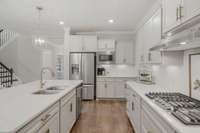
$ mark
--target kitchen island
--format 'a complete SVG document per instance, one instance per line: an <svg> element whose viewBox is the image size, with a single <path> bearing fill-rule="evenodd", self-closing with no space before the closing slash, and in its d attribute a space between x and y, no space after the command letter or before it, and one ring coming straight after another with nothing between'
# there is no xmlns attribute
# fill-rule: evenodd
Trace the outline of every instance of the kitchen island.
<svg viewBox="0 0 200 133"><path fill-rule="evenodd" d="M47 80L45 88L53 86L60 88L60 90L58 93L50 94L32 94L40 89L40 81L36 81L29 83L6 89L7 88L0 90L0 133L14 133L18 132L20 133L47 132L55 133L62 132L68 132L72 126L76 119L76 88L81 85L82 81L58 80ZM73 116L72 121L64 120L60 120L61 116L59 115L63 115L63 119L68 114L62 114L62 110L66 108L69 112L69 118ZM55 123L51 125L56 127L51 127L47 123L53 121L55 117ZM64 129L62 129L62 122L66 121ZM69 105L69 109L64 105ZM70 124L69 126L66 124Z"/></svg>

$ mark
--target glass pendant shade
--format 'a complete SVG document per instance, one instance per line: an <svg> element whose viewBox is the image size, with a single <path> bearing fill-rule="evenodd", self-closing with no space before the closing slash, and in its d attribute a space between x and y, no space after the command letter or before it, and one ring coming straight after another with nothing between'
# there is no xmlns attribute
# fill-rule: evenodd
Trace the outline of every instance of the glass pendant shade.
<svg viewBox="0 0 200 133"><path fill-rule="evenodd" d="M43 7L39 6L36 7L36 8L38 12L38 21L37 28L38 28L36 32L36 35L34 37L34 44L37 46L39 46L42 47L47 45L45 44L46 42L44 38L43 36L42 38L41 31L41 27L40 29L41 21L41 12L43 9Z"/></svg>

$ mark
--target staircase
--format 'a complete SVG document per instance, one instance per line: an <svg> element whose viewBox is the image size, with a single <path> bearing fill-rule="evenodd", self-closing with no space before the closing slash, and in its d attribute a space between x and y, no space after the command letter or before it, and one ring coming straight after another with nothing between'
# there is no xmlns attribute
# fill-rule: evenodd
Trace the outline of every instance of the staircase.
<svg viewBox="0 0 200 133"><path fill-rule="evenodd" d="M15 40L15 38L18 34L15 32L5 29L0 29L0 50L8 44L9 44L9 42L13 40L14 38Z"/></svg>
<svg viewBox="0 0 200 133"><path fill-rule="evenodd" d="M10 68L6 67L3 63L0 62L0 88L4 87L7 88L12 86L14 82L16 82L19 80L15 78L14 77L14 73L12 68Z"/></svg>

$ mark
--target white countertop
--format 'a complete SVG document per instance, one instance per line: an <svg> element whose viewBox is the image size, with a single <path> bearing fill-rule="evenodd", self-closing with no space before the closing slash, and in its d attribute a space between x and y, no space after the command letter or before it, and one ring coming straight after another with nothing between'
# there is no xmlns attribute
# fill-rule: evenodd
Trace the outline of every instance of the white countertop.
<svg viewBox="0 0 200 133"><path fill-rule="evenodd" d="M97 78L134 78L138 76L136 75L129 74L131 75L125 74L109 74L105 75L97 75Z"/></svg>
<svg viewBox="0 0 200 133"><path fill-rule="evenodd" d="M46 87L53 86L65 86L66 89L59 92L60 93L49 95L37 95L31 94L34 92L38 90L39 90L39 81L37 81L25 84L10 88L0 90L0 133L14 133L36 117L59 100L61 98L79 85L80 85L82 81L59 80L58 80L50 80L46 82Z"/></svg>
<svg viewBox="0 0 200 133"><path fill-rule="evenodd" d="M142 99L151 106L154 111L165 120L168 125L169 125L175 130L179 133L200 133L200 126L189 126L185 125L182 123L168 112L164 110L158 106L151 100L147 97L145 95L146 93L151 92L172 92L172 90L166 89L160 89L162 88L156 85L146 85L138 83L133 81L130 81L126 83L142 98Z"/></svg>

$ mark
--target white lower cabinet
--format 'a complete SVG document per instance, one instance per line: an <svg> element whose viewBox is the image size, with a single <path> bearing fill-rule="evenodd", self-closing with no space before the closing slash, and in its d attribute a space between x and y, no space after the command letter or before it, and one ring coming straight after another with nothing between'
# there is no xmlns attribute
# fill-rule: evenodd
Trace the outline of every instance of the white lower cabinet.
<svg viewBox="0 0 200 133"><path fill-rule="evenodd" d="M59 131L59 114L57 113L42 127L38 132L39 133L58 133Z"/></svg>
<svg viewBox="0 0 200 133"><path fill-rule="evenodd" d="M130 89L132 88L128 88L126 92L127 96L126 98L127 100L127 113L132 124L136 133L140 133L140 116L141 108L140 97L132 90Z"/></svg>
<svg viewBox="0 0 200 133"><path fill-rule="evenodd" d="M163 118L154 111L149 104L144 101L134 90L135 89L128 86L126 91L127 107L127 114L131 123L133 126L136 133L177 133L169 124L165 122Z"/></svg>
<svg viewBox="0 0 200 133"><path fill-rule="evenodd" d="M157 124L153 121L156 121L151 118L149 113L144 110L142 110L142 116L141 114L142 118L142 133L162 133L161 129L160 129L158 125L157 127Z"/></svg>
<svg viewBox="0 0 200 133"><path fill-rule="evenodd" d="M61 103L60 118L60 126L61 130L60 133L69 133L74 124L76 120L76 94L77 93L73 92L72 93L66 96L62 99L61 98Z"/></svg>
<svg viewBox="0 0 200 133"><path fill-rule="evenodd" d="M142 116L141 121L142 130L143 132L141 133L178 133L170 126L169 125L169 124L165 122L163 118L159 115L144 101L142 101L142 109L141 118Z"/></svg>
<svg viewBox="0 0 200 133"><path fill-rule="evenodd" d="M73 91L67 94L56 103L39 116L26 125L26 126L17 132L18 133L69 133L74 124L76 120L76 90L74 89Z"/></svg>
<svg viewBox="0 0 200 133"><path fill-rule="evenodd" d="M18 133L59 133L59 102L57 103L51 107L46 111L39 116L24 127L24 128L17 132Z"/></svg>
<svg viewBox="0 0 200 133"><path fill-rule="evenodd" d="M120 99L124 99L125 97L126 86L126 82L127 80L131 80L132 79L122 78L97 78L97 98L109 98Z"/></svg>

